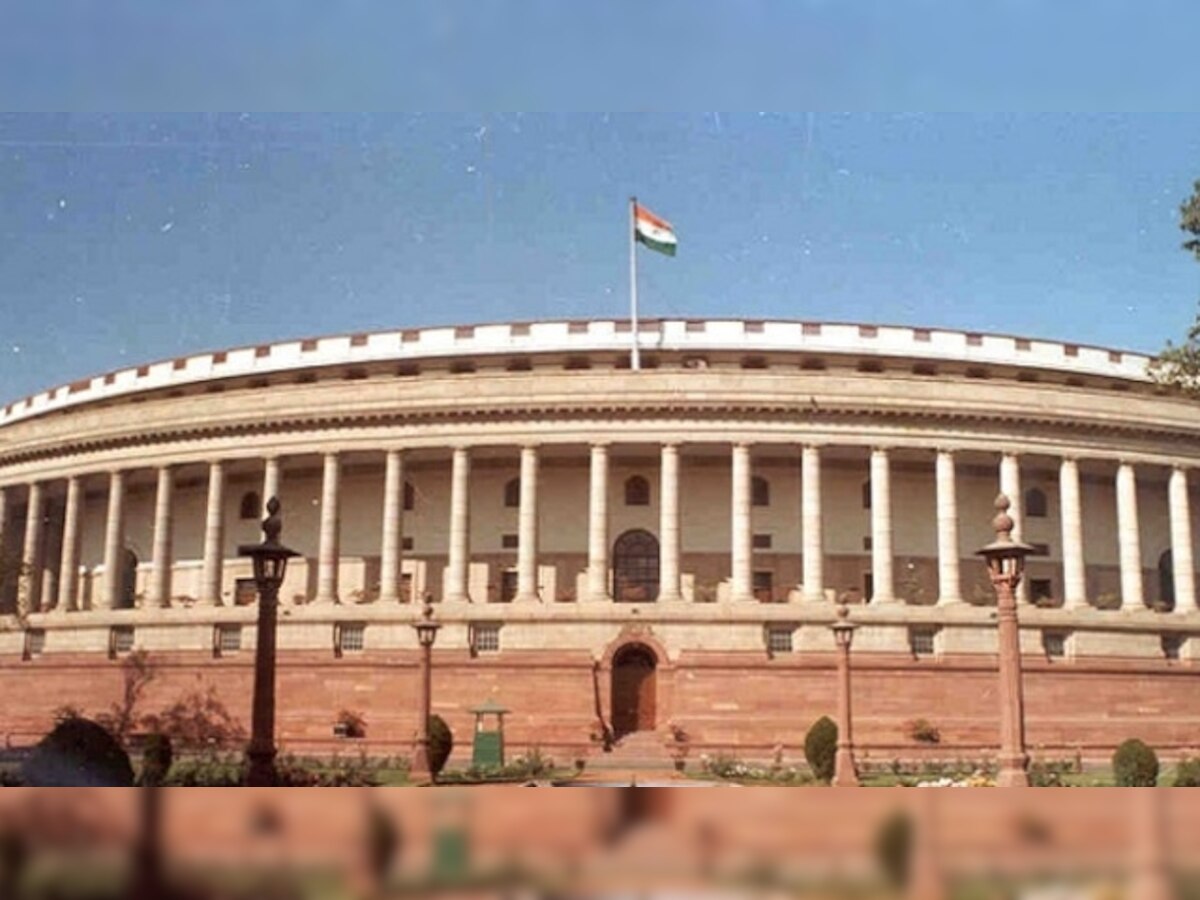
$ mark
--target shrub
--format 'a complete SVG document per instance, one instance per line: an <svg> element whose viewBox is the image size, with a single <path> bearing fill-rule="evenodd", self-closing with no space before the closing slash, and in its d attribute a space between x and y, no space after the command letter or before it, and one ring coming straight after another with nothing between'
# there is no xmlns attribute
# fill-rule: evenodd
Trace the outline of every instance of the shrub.
<svg viewBox="0 0 1200 900"><path fill-rule="evenodd" d="M173 747L169 736L159 733L155 733L147 736L143 749L142 760L141 783L146 786L160 786L165 782L173 761Z"/></svg>
<svg viewBox="0 0 1200 900"><path fill-rule="evenodd" d="M114 737L96 722L84 718L72 717L63 720L39 743L23 767L22 780L29 786L94 787L130 787L134 781L132 767L128 756Z"/></svg>
<svg viewBox="0 0 1200 900"><path fill-rule="evenodd" d="M910 738L919 743L934 744L940 743L940 732L938 728L924 718L918 718L907 723L907 731Z"/></svg>
<svg viewBox="0 0 1200 900"><path fill-rule="evenodd" d="M1152 787L1156 785L1159 771L1159 763L1155 752L1143 742L1137 739L1129 739L1120 745L1114 754L1112 763L1116 785L1124 787Z"/></svg>
<svg viewBox="0 0 1200 900"><path fill-rule="evenodd" d="M913 822L904 812L898 811L884 821L876 833L874 843L874 852L876 860L888 883L898 889L906 886L908 882L913 841Z"/></svg>
<svg viewBox="0 0 1200 900"><path fill-rule="evenodd" d="M1186 758L1179 761L1173 784L1176 787L1200 787L1200 758Z"/></svg>
<svg viewBox="0 0 1200 900"><path fill-rule="evenodd" d="M223 757L211 750L199 756L181 761L172 766L165 783L170 786L195 787L237 787L243 784L245 776L245 765L243 760L235 755Z"/></svg>
<svg viewBox="0 0 1200 900"><path fill-rule="evenodd" d="M838 733L837 725L827 716L823 716L812 725L806 736L804 749L806 758L815 777L822 782L827 783L831 781L834 775Z"/></svg>
<svg viewBox="0 0 1200 900"><path fill-rule="evenodd" d="M440 774L451 754L453 747L453 738L451 730L445 721L438 714L430 715L428 726L429 740L428 752L430 769L434 777Z"/></svg>

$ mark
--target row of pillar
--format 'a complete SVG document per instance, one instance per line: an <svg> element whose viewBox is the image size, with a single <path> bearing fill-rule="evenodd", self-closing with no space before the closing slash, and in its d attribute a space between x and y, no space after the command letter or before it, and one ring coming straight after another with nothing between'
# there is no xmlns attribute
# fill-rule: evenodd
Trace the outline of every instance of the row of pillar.
<svg viewBox="0 0 1200 900"><path fill-rule="evenodd" d="M734 601L753 600L752 464L750 443L736 443L732 449L730 594ZM889 451L878 447L870 455L872 603L895 603ZM935 463L939 606L961 602L955 457L951 450L938 450ZM667 443L660 447L660 601L681 601L680 480L679 444ZM802 596L805 601L824 601L821 465L821 447L809 445L802 447ZM447 602L468 602L470 449L461 447L452 450L448 563L443 595ZM1060 487L1064 608L1077 609L1087 605L1084 571L1082 515L1078 463L1066 457L1060 463ZM590 450L587 599L606 599L609 594L608 490L609 448L595 444ZM537 575L539 449L535 446L521 447L516 602L540 600ZM1133 609L1143 605L1144 595L1135 469L1121 462L1115 479L1122 604ZM385 453L380 600L391 603L400 600L404 469L404 452L390 449ZM316 604L338 601L341 461L338 452L323 456ZM1187 473L1178 467L1170 475L1168 494L1176 611L1197 610ZM200 605L221 604L224 533L225 463L209 463ZM174 467L158 469L148 605L167 607L171 597ZM125 474L114 470L109 477L101 607L116 608L122 587L125 517ZM79 476L68 478L61 559L52 606L63 612L75 609L78 590L80 519L83 494ZM22 558L26 572L19 594L22 608L29 612L41 594L38 565L43 543L44 485L30 484ZM1012 501L1013 539L1022 540L1023 510L1019 458L1005 453L1000 461L999 487ZM264 460L263 499L280 494L279 458ZM7 493L0 488L0 533L7 521ZM1017 600L1028 600L1027 587Z"/></svg>

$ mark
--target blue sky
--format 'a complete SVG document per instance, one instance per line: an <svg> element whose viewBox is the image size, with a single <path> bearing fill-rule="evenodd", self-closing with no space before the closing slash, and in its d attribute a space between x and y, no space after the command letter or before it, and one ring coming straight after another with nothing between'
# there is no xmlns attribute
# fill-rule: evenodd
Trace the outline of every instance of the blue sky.
<svg viewBox="0 0 1200 900"><path fill-rule="evenodd" d="M103 370L205 349L317 334L496 319L626 315L628 302L627 199L632 192L675 225L681 243L677 258L641 255L641 300L645 315L776 317L906 323L1019 333L1152 351L1187 328L1200 298L1200 266L1179 249L1178 206L1200 174L1200 114L780 114L742 113L660 114L81 114L0 116L0 393L6 400Z"/></svg>

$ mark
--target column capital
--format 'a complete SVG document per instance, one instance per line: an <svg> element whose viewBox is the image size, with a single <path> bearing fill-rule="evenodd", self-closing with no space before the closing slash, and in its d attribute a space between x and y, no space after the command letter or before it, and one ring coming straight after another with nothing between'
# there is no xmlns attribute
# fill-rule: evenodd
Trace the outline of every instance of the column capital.
<svg viewBox="0 0 1200 900"><path fill-rule="evenodd" d="M1018 460L1021 458L1022 454L1016 451L1010 450L1005 450L1000 452L1001 458L1006 459Z"/></svg>
<svg viewBox="0 0 1200 900"><path fill-rule="evenodd" d="M870 449L872 456L880 455L884 456L888 455L892 448L891 446L885 445L872 445Z"/></svg>
<svg viewBox="0 0 1200 900"><path fill-rule="evenodd" d="M734 449L740 449L749 450L754 447L754 443L749 441L734 441L730 443Z"/></svg>
<svg viewBox="0 0 1200 900"><path fill-rule="evenodd" d="M951 446L936 446L934 449L935 455L953 457L962 451L963 448Z"/></svg>

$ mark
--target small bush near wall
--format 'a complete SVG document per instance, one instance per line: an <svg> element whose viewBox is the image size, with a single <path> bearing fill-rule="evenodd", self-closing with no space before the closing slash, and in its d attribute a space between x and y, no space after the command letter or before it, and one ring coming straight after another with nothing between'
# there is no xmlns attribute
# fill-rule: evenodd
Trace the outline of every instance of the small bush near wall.
<svg viewBox="0 0 1200 900"><path fill-rule="evenodd" d="M905 726L909 737L918 743L931 744L939 744L941 738L939 729L923 717L909 721Z"/></svg>
<svg viewBox="0 0 1200 900"><path fill-rule="evenodd" d="M1137 739L1129 739L1122 743L1114 754L1112 762L1116 785L1123 787L1152 787L1156 785L1159 771L1159 763L1155 752L1143 742Z"/></svg>
<svg viewBox="0 0 1200 900"><path fill-rule="evenodd" d="M429 740L428 752L430 769L435 778L441 772L450 756L453 749L453 738L451 730L445 721L439 715L430 715L428 726Z"/></svg>
<svg viewBox="0 0 1200 900"><path fill-rule="evenodd" d="M1178 763L1173 784L1176 787L1200 787L1200 758L1185 758Z"/></svg>
<svg viewBox="0 0 1200 900"><path fill-rule="evenodd" d="M54 728L37 746L23 767L21 780L28 786L59 787L128 787L133 785L133 770L128 756L117 740L106 730L94 721L77 717L69 717L59 722Z"/></svg>
<svg viewBox="0 0 1200 900"><path fill-rule="evenodd" d="M805 755L811 769L816 778L825 783L831 782L834 774L838 734L838 727L828 716L823 716L813 724L806 735L805 744Z"/></svg>

